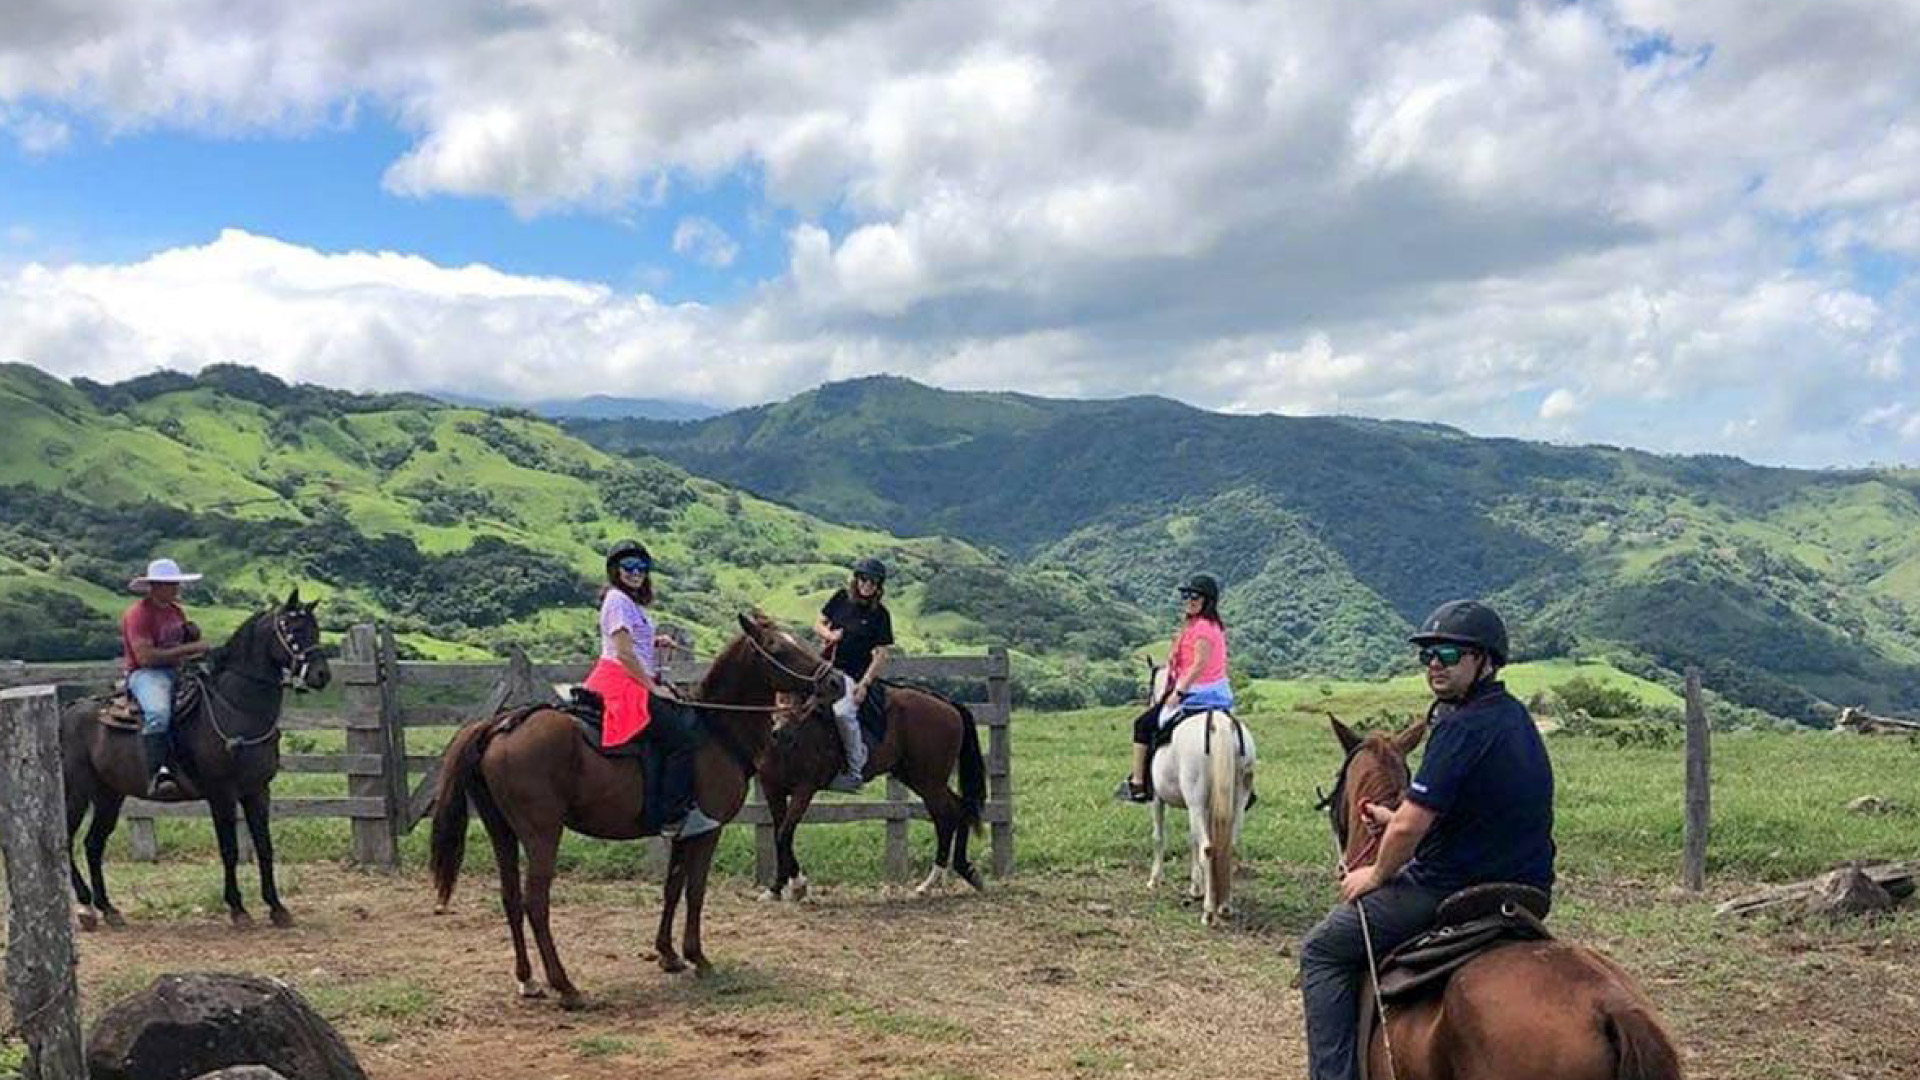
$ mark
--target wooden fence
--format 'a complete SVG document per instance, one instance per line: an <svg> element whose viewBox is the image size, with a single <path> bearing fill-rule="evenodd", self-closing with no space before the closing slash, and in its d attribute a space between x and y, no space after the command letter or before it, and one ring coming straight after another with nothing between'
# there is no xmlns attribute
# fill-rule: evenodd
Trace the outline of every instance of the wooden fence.
<svg viewBox="0 0 1920 1080"><path fill-rule="evenodd" d="M391 632L369 625L352 627L330 669L344 699L339 710L303 710L291 695L281 725L284 731L344 731L344 753L281 753L281 772L345 775L348 795L275 797L275 817L341 817L351 821L351 860L365 866L397 867L400 840L431 812L442 747L409 747L408 729L456 727L508 704L549 698L552 684L580 680L591 662L533 663L518 654L506 662L450 663L399 660ZM1005 649L995 648L980 656L901 657L889 664L889 675L904 681L978 682L980 694L959 694L986 732L988 797L983 816L991 832L991 868L998 877L1014 871L1014 849L1009 664ZM922 805L899 782L888 779L884 800L814 802L805 819L811 822L885 822L885 866L890 877L905 878L908 868L908 822L928 819ZM121 676L117 663L28 663L0 661L0 687L57 683L66 698L102 691ZM124 807L135 858L156 859L155 817L206 817L202 803L164 804L132 799ZM756 876L767 882L773 871L773 824L757 785L737 821L756 826ZM490 688L481 702L463 705L406 702L408 688ZM667 663L663 674L674 681L697 682L706 669L699 663Z"/></svg>

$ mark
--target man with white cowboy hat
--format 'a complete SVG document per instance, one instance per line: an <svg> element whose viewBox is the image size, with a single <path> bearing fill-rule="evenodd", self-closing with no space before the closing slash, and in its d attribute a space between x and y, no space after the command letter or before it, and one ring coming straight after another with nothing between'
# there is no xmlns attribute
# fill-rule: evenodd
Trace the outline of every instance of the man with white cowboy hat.
<svg viewBox="0 0 1920 1080"><path fill-rule="evenodd" d="M175 560L162 557L149 562L145 573L129 581L130 590L144 595L127 609L121 620L127 686L143 712L142 735L150 781L149 794L155 797L178 795L178 786L170 768L172 704L179 663L205 654L211 648L177 602L183 584L199 580L203 575L183 572Z"/></svg>

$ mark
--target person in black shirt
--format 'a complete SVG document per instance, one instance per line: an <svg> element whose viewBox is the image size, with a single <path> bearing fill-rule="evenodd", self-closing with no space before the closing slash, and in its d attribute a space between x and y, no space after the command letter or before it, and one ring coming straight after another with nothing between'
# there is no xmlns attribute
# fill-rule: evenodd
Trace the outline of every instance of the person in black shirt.
<svg viewBox="0 0 1920 1080"><path fill-rule="evenodd" d="M894 640L890 614L883 601L888 570L877 558L862 558L856 563L848 586L835 592L822 609L814 630L830 651L832 664L852 678L851 708L836 709L846 757L845 771L829 785L833 790L855 791L863 784L866 752L859 727L857 710L885 708L876 681L884 669Z"/></svg>
<svg viewBox="0 0 1920 1080"><path fill-rule="evenodd" d="M1497 612L1470 599L1441 605L1412 637L1435 700L1429 711L1430 732L1421 765L1399 807L1366 806L1371 826L1384 830L1374 864L1345 871L1341 885L1342 903L1305 936L1299 957L1311 1080L1353 1080L1358 1077L1357 1005L1368 956L1358 914L1362 903L1376 956L1382 957L1428 928L1441 901L1453 892L1478 884L1513 881L1549 891L1554 883L1553 775L1544 744L1525 706L1506 691L1496 675L1509 656L1507 631Z"/></svg>

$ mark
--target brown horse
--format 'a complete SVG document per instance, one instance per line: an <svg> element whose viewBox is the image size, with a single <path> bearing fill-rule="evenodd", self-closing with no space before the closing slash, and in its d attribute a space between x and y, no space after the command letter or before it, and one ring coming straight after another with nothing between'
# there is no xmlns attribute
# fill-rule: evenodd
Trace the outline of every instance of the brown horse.
<svg viewBox="0 0 1920 1080"><path fill-rule="evenodd" d="M313 603L302 603L296 588L281 607L250 616L225 644L209 654L206 676L183 671L180 682L198 690L178 705L172 724L185 776L176 801L206 800L224 867L224 897L235 925L250 924L237 879L238 850L236 805L245 818L255 851L262 896L274 926L289 927L295 921L277 894L270 823L270 785L279 767L279 721L284 689L323 689L331 675L321 650ZM140 734L99 722L103 699L76 701L62 712L61 733L69 850L81 823L91 814L85 845L91 888L69 856L71 877L81 928L94 929L100 919L117 928L125 922L108 897L103 870L105 850L127 797L147 797L148 777Z"/></svg>
<svg viewBox="0 0 1920 1080"><path fill-rule="evenodd" d="M590 744L571 715L554 708L516 709L466 726L446 747L433 816L430 864L442 909L452 894L464 854L469 803L478 814L492 842L500 875L502 899L515 953L515 976L521 996L542 996L527 954L523 923L530 921L548 982L569 1009L583 1000L561 964L549 926L550 894L563 829L598 838L620 840L640 838L643 785L639 759L606 757ZM746 799L749 775L769 743L776 691L837 696L841 678L822 658L758 613L740 618L742 633L711 665L692 703L708 738L695 757L697 805L722 823L734 818ZM720 830L672 844L656 943L659 965L668 972L684 971L689 961L702 975L711 968L701 944L701 915L709 872ZM682 959L671 944L674 915L683 893L687 903ZM524 896L518 868L522 847L527 857Z"/></svg>
<svg viewBox="0 0 1920 1080"><path fill-rule="evenodd" d="M1589 948L1550 939L1501 945L1480 954L1452 975L1441 992L1389 1009L1385 1027L1376 1026L1365 1050L1371 1080L1534 1080L1678 1080L1682 1075L1677 1052L1648 997L1616 962ZM1328 808L1346 867L1371 865L1378 846L1361 813L1363 801L1397 806L1410 781L1407 757L1426 733L1424 722L1393 736L1374 734L1362 738L1335 719L1332 727L1347 755Z"/></svg>
<svg viewBox="0 0 1920 1080"><path fill-rule="evenodd" d="M966 707L919 688L889 684L886 690L886 734L868 757L864 775L868 780L891 774L921 797L937 833L934 866L915 892L922 896L942 884L951 860L952 871L977 890L985 885L968 856L969 833L978 832L986 792L985 767L974 717ZM758 763L763 791L776 827L777 872L762 899L803 898L808 886L794 850L794 836L815 795L836 776L844 759L842 741L829 704L780 712L773 741ZM956 794L948 783L957 766L961 791Z"/></svg>

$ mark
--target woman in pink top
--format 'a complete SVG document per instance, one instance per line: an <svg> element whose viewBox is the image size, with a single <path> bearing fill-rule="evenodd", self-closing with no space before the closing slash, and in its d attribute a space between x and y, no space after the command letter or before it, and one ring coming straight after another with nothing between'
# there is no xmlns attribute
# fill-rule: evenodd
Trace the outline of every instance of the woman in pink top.
<svg viewBox="0 0 1920 1080"><path fill-rule="evenodd" d="M1180 590L1186 617L1173 645L1168 660L1168 693L1180 704L1180 713L1231 709L1234 702L1227 671L1228 657L1223 623L1218 612L1219 584L1211 574L1194 574ZM1135 720L1132 772L1115 794L1126 801L1146 803L1152 800L1148 769L1162 714L1161 702L1155 702Z"/></svg>
<svg viewBox="0 0 1920 1080"><path fill-rule="evenodd" d="M661 642L647 608L653 601L650 552L637 540L622 540L614 545L606 559L608 584L602 595L599 617L601 652L584 685L599 695L602 705L602 746L613 747L643 736L657 741L664 758L658 791L644 793L643 831L688 840L720 825L693 802L693 758L700 741L697 717L657 675L656 648Z"/></svg>

